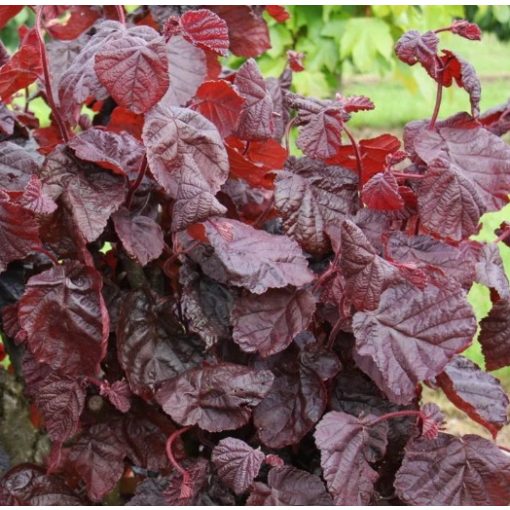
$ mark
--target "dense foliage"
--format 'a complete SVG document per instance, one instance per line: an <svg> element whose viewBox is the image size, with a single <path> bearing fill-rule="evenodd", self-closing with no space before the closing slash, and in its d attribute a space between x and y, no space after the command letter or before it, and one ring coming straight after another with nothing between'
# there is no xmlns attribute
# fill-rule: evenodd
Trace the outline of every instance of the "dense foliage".
<svg viewBox="0 0 510 510"><path fill-rule="evenodd" d="M479 115L480 85L473 66L448 50L439 50L439 35L447 31L475 41L482 37L477 26L462 20L435 31L405 33L394 47L400 61L420 65L437 84L437 102L431 119L407 124L403 144L390 133L358 142L347 126L353 113L375 108L369 98L360 96L318 100L290 92L293 74L303 69L302 54L291 51L281 77L264 79L253 59L271 47L262 7L220 6L207 8L143 7L127 16L121 7L37 7L35 28L20 27L20 49L0 55L0 220L1 318L9 354L33 406L34 422L45 430L53 445L44 463L13 465L0 480L0 503L42 505L111 501L133 505L182 504L510 504L510 457L492 441L473 435L457 437L442 431L444 419L438 406L420 401L422 384L438 386L455 405L495 435L507 422L508 398L498 380L460 354L471 344L478 325L465 293L475 281L490 287L493 309L482 322L480 339L489 371L510 364L510 290L496 243L510 240L510 225L502 224L495 243L472 242L482 214L502 208L510 192L510 147L499 137L510 129L508 105ZM443 87L461 86L469 96L470 112L438 121ZM30 110L31 99L42 96L52 110L51 125L41 129ZM219 58L230 53L249 59L236 71L221 67ZM289 131L297 126L300 157L289 156ZM281 6L265 7L278 22L289 16ZM1 7L0 26L21 8ZM21 107L14 97L26 88L30 91Z"/></svg>

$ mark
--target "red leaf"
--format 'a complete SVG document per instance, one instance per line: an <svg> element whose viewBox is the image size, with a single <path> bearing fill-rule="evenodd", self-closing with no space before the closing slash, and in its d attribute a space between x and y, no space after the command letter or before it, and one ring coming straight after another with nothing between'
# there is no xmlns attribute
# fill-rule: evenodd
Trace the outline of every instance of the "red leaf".
<svg viewBox="0 0 510 510"><path fill-rule="evenodd" d="M287 50L287 56L288 62L290 69L294 72L302 72L305 68L303 64L304 53L298 52L291 50Z"/></svg>
<svg viewBox="0 0 510 510"><path fill-rule="evenodd" d="M273 374L269 371L263 370L257 371L245 366L225 363L192 369L179 376L164 383L156 394L156 399L166 413L170 415L173 420L182 425L198 425L201 429L211 432L216 432L240 428L248 422L251 416L251 408L256 406L268 392L273 382Z"/></svg>
<svg viewBox="0 0 510 510"><path fill-rule="evenodd" d="M470 40L481 40L481 33L480 29L476 23L471 23L465 20L455 20L452 25L452 33L453 33Z"/></svg>
<svg viewBox="0 0 510 510"><path fill-rule="evenodd" d="M130 134L139 141L141 139L144 120L143 116L132 112L125 108L118 106L113 110L106 128L110 131L118 133L126 132Z"/></svg>
<svg viewBox="0 0 510 510"><path fill-rule="evenodd" d="M137 27L138 32L132 33L128 30L123 37L105 42L96 54L94 68L100 81L119 105L129 109L136 113L144 113L153 107L164 95L167 91L169 86L167 50L163 38L158 35L156 31L148 27ZM141 28L145 29L144 34L140 33Z"/></svg>
<svg viewBox="0 0 510 510"><path fill-rule="evenodd" d="M112 215L115 230L121 241L124 248L129 255L134 258L143 266L160 256L165 245L163 232L160 226L153 218L139 214L130 213L126 208L122 207L121 209Z"/></svg>
<svg viewBox="0 0 510 510"><path fill-rule="evenodd" d="M268 91L264 80L254 59L248 59L238 71L235 76L234 84L241 95L245 100L245 104L241 113L236 134L239 138L246 140L264 140L272 137L274 133L273 106L273 102L271 96Z"/></svg>
<svg viewBox="0 0 510 510"><path fill-rule="evenodd" d="M474 435L468 435L457 437L447 434L440 434L438 438L432 441L420 438L410 441L406 448L403 463L396 476L395 485L398 496L406 503L412 505L481 505L508 505L510 501L510 457L500 450L495 443Z"/></svg>
<svg viewBox="0 0 510 510"><path fill-rule="evenodd" d="M59 23L56 19L46 22L45 27L51 35L52 37L56 39L69 41L77 38L86 30L92 26L100 17L98 9L92 6L72 6L69 10L70 14L65 23Z"/></svg>
<svg viewBox="0 0 510 510"><path fill-rule="evenodd" d="M189 225L206 219L210 216L223 214L225 210L215 197L221 186L226 180L228 173L227 155L220 136L214 125L201 115L189 109L178 108L161 103L146 115L143 133L143 138L147 151L147 157L151 171L155 178L176 201L172 221L172 229L175 231L183 229Z"/></svg>
<svg viewBox="0 0 510 510"><path fill-rule="evenodd" d="M222 6L209 6L209 9L225 20L228 26L230 45L231 51L236 55L246 57L258 57L267 50L271 48L269 33L267 25L261 16L255 13L253 9L249 6L239 5L224 5Z"/></svg>
<svg viewBox="0 0 510 510"><path fill-rule="evenodd" d="M289 466L285 466L280 468L274 468L269 471L267 485L260 482L256 482L246 504L252 506L277 506L281 505L290 506L315 506L322 505L327 506L332 504L331 498L327 493L323 483L319 477L302 470Z"/></svg>
<svg viewBox="0 0 510 510"><path fill-rule="evenodd" d="M407 283L388 288L382 295L378 308L374 311L358 312L353 316L353 330L356 338L355 359L358 366L375 382L391 401L401 404L410 403L415 396L417 383L434 377L440 373L452 356L468 347L476 331L476 321L471 308L466 300L464 291L454 285L446 286L440 289L430 285L422 291Z"/></svg>
<svg viewBox="0 0 510 510"><path fill-rule="evenodd" d="M76 377L80 375L95 376L106 351L106 347L109 331L109 322L108 313L101 293L102 279L96 270L86 267L75 261L68 261L63 264L31 277L19 302L18 316L21 328L26 331L28 347L38 362L45 363L64 374Z"/></svg>
<svg viewBox="0 0 510 510"><path fill-rule="evenodd" d="M24 6L20 5L9 6L0 6L0 30L14 17L22 10Z"/></svg>
<svg viewBox="0 0 510 510"><path fill-rule="evenodd" d="M247 294L236 300L232 313L231 320L233 328L233 340L246 352L258 352L263 358L277 353L287 348L296 336L307 328L315 311L315 300L312 294L305 290L276 289L268 291L260 296Z"/></svg>
<svg viewBox="0 0 510 510"><path fill-rule="evenodd" d="M378 475L372 468L370 464L380 460L385 452L387 444L387 427L371 427L366 425L373 416L369 415L363 420L342 412L332 411L324 416L317 426L314 436L317 446L321 452L321 464L323 471L323 475L335 505L366 505L370 502Z"/></svg>
<svg viewBox="0 0 510 510"><path fill-rule="evenodd" d="M465 412L475 421L481 424L489 430L494 438L504 425L508 424L507 410L509 403L509 399L501 385L500 381L491 375L482 371L478 366L463 356L455 356L446 366L443 372L437 377L437 381L449 399L460 409Z"/></svg>
<svg viewBox="0 0 510 510"><path fill-rule="evenodd" d="M0 68L0 97L3 101L7 101L12 94L30 85L34 82L41 76L43 70L40 52L41 52L39 39L35 27L26 33L21 42L19 50L11 57L9 61Z"/></svg>
<svg viewBox="0 0 510 510"><path fill-rule="evenodd" d="M197 90L195 99L193 101L191 108L200 113L215 125L223 138L225 138L233 133L237 128L240 116L245 100L230 83L224 80L219 80L215 81L206 81Z"/></svg>
<svg viewBox="0 0 510 510"><path fill-rule="evenodd" d="M223 56L227 54L229 46L228 28L226 22L215 13L207 9L189 10L183 14L180 19L180 24L183 31L184 38L198 47L212 51Z"/></svg>
<svg viewBox="0 0 510 510"><path fill-rule="evenodd" d="M447 50L443 50L443 55L440 59L444 70L440 73L440 79L442 84L447 87L451 86L454 79L458 86L464 88L469 95L471 106L471 110L473 117L478 117L479 113L479 106L481 94L481 84L474 68L470 63L458 57L453 53Z"/></svg>
<svg viewBox="0 0 510 510"><path fill-rule="evenodd" d="M391 172L383 172L372 176L363 187L362 192L362 198L365 205L371 209L387 211L401 210L404 206L404 202L400 194L397 181Z"/></svg>
<svg viewBox="0 0 510 510"><path fill-rule="evenodd" d="M290 18L290 14L283 5L268 5L264 7L266 8L267 13L279 23L282 23L286 21Z"/></svg>
<svg viewBox="0 0 510 510"><path fill-rule="evenodd" d="M214 448L212 452L211 459L215 467L222 482L234 491L238 495L244 493L250 486L258 474L265 457L264 453L259 449L254 449L243 441L232 437L228 437L220 441Z"/></svg>
<svg viewBox="0 0 510 510"><path fill-rule="evenodd" d="M386 157L400 149L400 142L395 136L387 134L383 134L372 139L360 140L359 146L363 169L363 176L362 183L366 184L371 177L377 173L382 172L386 166ZM340 145L334 156L326 161L330 164L340 165L357 172L357 164L354 150L352 145Z"/></svg>

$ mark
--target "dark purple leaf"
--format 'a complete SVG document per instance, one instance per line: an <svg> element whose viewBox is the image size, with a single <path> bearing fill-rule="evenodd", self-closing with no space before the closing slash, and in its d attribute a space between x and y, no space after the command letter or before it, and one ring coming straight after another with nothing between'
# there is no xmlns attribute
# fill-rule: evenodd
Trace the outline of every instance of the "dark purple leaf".
<svg viewBox="0 0 510 510"><path fill-rule="evenodd" d="M4 271L9 263L14 260L23 259L34 250L41 246L38 224L32 211L26 209L11 199L8 194L0 190L0 244L2 248L0 252L0 272Z"/></svg>
<svg viewBox="0 0 510 510"><path fill-rule="evenodd" d="M99 80L113 98L118 105L125 107L136 113L144 113L154 106L166 93L169 85L167 49L163 38L152 28L144 26L126 30L121 38L111 39L104 42L95 54L94 61L94 69Z"/></svg>
<svg viewBox="0 0 510 510"><path fill-rule="evenodd" d="M479 282L496 291L501 298L510 299L510 287L508 278L505 272L498 245L496 243L483 245L479 255L479 259L475 267L476 274L475 279Z"/></svg>
<svg viewBox="0 0 510 510"><path fill-rule="evenodd" d="M478 506L491 505L508 505L510 501L510 457L490 441L474 435L468 435L457 437L447 434L440 434L438 438L432 441L421 438L413 440L407 445L404 460L395 480L395 487L398 495L405 502L411 505L474 505Z"/></svg>
<svg viewBox="0 0 510 510"><path fill-rule="evenodd" d="M508 195L510 191L510 175L507 161L510 157L510 148L505 142L482 127L475 127L471 129L464 129L453 127L440 127L434 130L422 130L415 140L414 145L417 154L426 164L431 165L438 159L449 163L444 166L457 175L457 179L470 182L480 201L488 211L496 211L503 207L508 201Z"/></svg>
<svg viewBox="0 0 510 510"><path fill-rule="evenodd" d="M77 157L84 161L88 161L118 174L127 176L131 180L136 179L144 152L142 144L127 132L117 133L111 132L97 127L93 127L86 130L75 137L68 143L69 147L73 149Z"/></svg>
<svg viewBox="0 0 510 510"><path fill-rule="evenodd" d="M444 238L460 241L477 232L480 218L486 209L481 197L472 182L463 173L458 173L452 165L444 161L439 164L433 163L429 168L424 178L420 180L416 188L421 225L425 230Z"/></svg>
<svg viewBox="0 0 510 510"><path fill-rule="evenodd" d="M55 370L67 375L74 376L82 375L95 376L106 351L106 347L109 331L109 318L101 291L102 281L100 274L94 269L87 267L76 261L68 261L63 264L49 269L30 278L26 286L25 291L19 302L18 316L21 328L26 331L28 348L39 363L46 363Z"/></svg>
<svg viewBox="0 0 510 510"><path fill-rule="evenodd" d="M239 138L246 140L261 140L272 138L274 134L273 103L272 98L268 91L264 80L258 68L257 64L254 59L249 59L237 72L235 78L234 83L238 91L245 101L243 109L240 115L239 122L236 134Z"/></svg>
<svg viewBox="0 0 510 510"><path fill-rule="evenodd" d="M3 506L74 506L82 506L87 503L72 492L63 479L57 476L47 474L43 468L32 464L23 463L16 466L6 473L0 481L0 503Z"/></svg>
<svg viewBox="0 0 510 510"><path fill-rule="evenodd" d="M163 232L160 226L155 220L150 217L139 214L132 213L123 206L121 209L112 215L115 230L126 252L143 266L160 256L164 247L164 237Z"/></svg>
<svg viewBox="0 0 510 510"><path fill-rule="evenodd" d="M48 435L53 441L64 442L78 431L79 419L84 407L86 393L85 388L78 379L68 376L61 376L51 370L48 365L38 363L26 352L23 361L22 369L26 387L26 393L32 399L44 418L45 425Z"/></svg>
<svg viewBox="0 0 510 510"><path fill-rule="evenodd" d="M110 173L91 164L81 162L65 151L65 146L59 146L46 160L41 175L41 180L43 184L43 192L54 200L60 200L71 213L75 225L87 242L94 241L102 233L111 214L117 210L124 200L126 192L125 179Z"/></svg>
<svg viewBox="0 0 510 510"><path fill-rule="evenodd" d="M277 353L288 347L296 335L307 328L315 311L315 300L312 294L307 290L285 289L274 289L260 295L247 294L236 300L232 313L233 339L245 352L258 352L263 358Z"/></svg>
<svg viewBox="0 0 510 510"><path fill-rule="evenodd" d="M223 219L210 219L205 225L207 236L218 258L228 273L230 284L247 288L251 293L262 294L270 288L281 288L290 285L298 287L313 281L313 275L307 266L307 262L301 249L295 242L285 236L278 236L259 230L235 220ZM210 274L211 277L219 278L217 274ZM202 267L207 274L207 269Z"/></svg>
<svg viewBox="0 0 510 510"><path fill-rule="evenodd" d="M316 254L323 254L329 251L330 243L325 231L328 225L334 223L340 223L346 216L354 214L357 208L357 179L354 173L339 167L326 165L318 161L307 158L296 160L291 160L288 171L278 172L275 181L275 205L283 220L283 227L287 234L298 242L308 252Z"/></svg>
<svg viewBox="0 0 510 510"><path fill-rule="evenodd" d="M208 348L217 343L219 339L230 337L230 317L234 298L232 293L225 287L205 275L200 275L184 264L180 273L180 282L183 286L181 301L182 313L188 321L188 326L191 331L199 335Z"/></svg>
<svg viewBox="0 0 510 510"><path fill-rule="evenodd" d="M116 431L107 424L97 424L88 429L68 451L68 461L86 484L88 497L95 502L99 502L111 491L122 476L124 469L124 458L126 454L126 445L117 436Z"/></svg>
<svg viewBox="0 0 510 510"><path fill-rule="evenodd" d="M163 478L147 478L137 486L134 496L129 501L125 506L166 506L167 504L166 499L163 493L168 481Z"/></svg>
<svg viewBox="0 0 510 510"><path fill-rule="evenodd" d="M411 66L419 62L427 71L431 77L435 78L437 76L438 62L437 54L439 39L437 35L431 31L426 32L422 34L414 29L405 33L398 41L395 47L395 51L399 59L403 62Z"/></svg>
<svg viewBox="0 0 510 510"><path fill-rule="evenodd" d="M226 363L192 369L177 377L163 384L156 394L156 399L166 413L170 415L174 421L182 425L197 425L201 428L210 432L236 429L246 424L251 416L251 408L259 404L270 389L274 378L272 372L265 370L256 371L245 366Z"/></svg>
<svg viewBox="0 0 510 510"><path fill-rule="evenodd" d="M469 249L469 245L454 246L425 235L409 236L402 232L393 232L389 237L386 246L386 256L391 259L403 263L414 264L428 271L434 267L455 280L465 287L470 287L475 277L475 256Z"/></svg>
<svg viewBox="0 0 510 510"><path fill-rule="evenodd" d="M377 310L356 313L353 318L353 329L356 339L356 345L354 357L358 365L381 389L391 401L401 404L410 403L414 397L417 383L434 377L440 373L453 355L469 346L476 331L476 321L472 310L466 300L464 291L457 286L449 285L440 289L430 284L422 291L408 284L400 284L389 288L382 295Z"/></svg>
<svg viewBox="0 0 510 510"><path fill-rule="evenodd" d="M374 485L378 477L377 472L369 465L380 459L384 455L387 443L387 427L377 427L371 428L367 423L375 417L369 415L363 421L346 413L335 411L331 411L324 416L317 426L314 436L317 446L321 452L321 464L323 471L323 475L335 505L367 505L370 501L374 492Z"/></svg>
<svg viewBox="0 0 510 510"><path fill-rule="evenodd" d="M340 266L346 281L346 294L357 310L373 310L377 308L382 293L388 285L397 281L396 271L387 261L379 257L359 227L347 220L342 224L341 237L341 253Z"/></svg>
<svg viewBox="0 0 510 510"><path fill-rule="evenodd" d="M265 457L264 453L259 449L254 449L243 441L235 438L230 437L220 441L214 448L212 452L211 459L215 467L222 482L239 495L245 492L251 485L258 474Z"/></svg>
<svg viewBox="0 0 510 510"><path fill-rule="evenodd" d="M271 48L269 33L267 25L262 16L256 13L252 7L245 5L224 5L220 6L209 6L208 8L224 19L228 26L230 45L231 51L236 55L244 57L258 57L267 50Z"/></svg>
<svg viewBox="0 0 510 510"><path fill-rule="evenodd" d="M468 414L470 418L486 427L495 437L501 428L508 423L507 412L509 400L499 380L491 375L484 372L475 364L463 356L456 356L446 365L444 371L437 377L437 381L449 399L460 409Z"/></svg>
<svg viewBox="0 0 510 510"><path fill-rule="evenodd" d="M146 114L143 137L147 150L147 155L150 168L156 179L176 201L172 221L172 227L174 231L180 230L191 224L204 220L210 216L224 213L225 209L214 197L228 177L228 162L227 155L220 136L213 124L200 114L188 109L178 108L161 103Z"/></svg>
<svg viewBox="0 0 510 510"><path fill-rule="evenodd" d="M334 354L325 352L311 353L304 351L297 358L284 352L282 361L274 368L269 365L274 371L276 378L270 391L254 411L254 423L262 443L272 448L279 448L299 443L318 421L326 408L328 397L324 381L334 376L340 367L339 361ZM270 358L270 362L277 363L278 359Z"/></svg>
<svg viewBox="0 0 510 510"><path fill-rule="evenodd" d="M38 173L39 166L30 153L18 145L8 141L0 143L0 188L4 191L10 194L19 194L23 192L33 174Z"/></svg>
<svg viewBox="0 0 510 510"><path fill-rule="evenodd" d="M485 365L488 370L495 370L510 365L510 299L502 299L494 303L489 315L480 322L481 329L479 339L485 359Z"/></svg>
<svg viewBox="0 0 510 510"><path fill-rule="evenodd" d="M120 364L125 371L131 390L144 398L150 398L155 390L156 385L165 380L173 378L200 363L203 359L200 343L196 337L186 336L182 327L174 315L174 303L170 300L158 297L155 293L140 291L132 292L124 297L119 316L117 327L117 353Z"/></svg>
<svg viewBox="0 0 510 510"><path fill-rule="evenodd" d="M291 466L283 466L285 467L271 469L268 476L267 485L260 482L256 482L246 504L253 506L292 506L296 505L303 506L327 506L332 504L331 498L327 493L321 479L317 476Z"/></svg>

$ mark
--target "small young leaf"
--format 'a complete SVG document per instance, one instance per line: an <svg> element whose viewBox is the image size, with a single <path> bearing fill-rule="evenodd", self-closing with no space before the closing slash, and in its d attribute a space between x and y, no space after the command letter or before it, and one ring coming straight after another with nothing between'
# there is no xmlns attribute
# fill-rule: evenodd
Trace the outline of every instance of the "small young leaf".
<svg viewBox="0 0 510 510"><path fill-rule="evenodd" d="M212 452L211 459L215 467L222 482L232 489L235 493L239 495L245 492L251 485L258 474L265 457L264 453L259 449L254 449L243 441L235 438L230 437L220 441L214 448Z"/></svg>

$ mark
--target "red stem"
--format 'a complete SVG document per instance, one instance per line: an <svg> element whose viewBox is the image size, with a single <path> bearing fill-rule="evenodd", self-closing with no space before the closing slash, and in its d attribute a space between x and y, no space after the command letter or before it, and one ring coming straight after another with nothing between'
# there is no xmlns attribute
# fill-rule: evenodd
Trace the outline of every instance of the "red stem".
<svg viewBox="0 0 510 510"><path fill-rule="evenodd" d="M284 137L285 143L285 147L288 153L289 153L290 149L289 150L290 143L289 138L290 140L290 132L292 128L295 124L297 117L293 117L295 118L290 119L285 128Z"/></svg>
<svg viewBox="0 0 510 510"><path fill-rule="evenodd" d="M429 129L433 129L437 120L441 104L442 98L442 93L443 87L441 83L442 76L442 72L439 72L437 79L438 79L435 105L432 117L429 124Z"/></svg>
<svg viewBox="0 0 510 510"><path fill-rule="evenodd" d="M343 129L345 133L348 137L354 150L357 164L358 178L358 190L361 190L362 186L363 176L363 169L361 156L359 147L351 132L344 125Z"/></svg>
<svg viewBox="0 0 510 510"><path fill-rule="evenodd" d="M401 410L403 411L398 411L385 414L379 417L368 424L368 426L374 426L379 423L386 420L399 417L406 416L415 416L419 418L423 419L423 415L421 411L411 410Z"/></svg>
<svg viewBox="0 0 510 510"><path fill-rule="evenodd" d="M180 497L189 497L188 491L189 493L190 478L191 478L190 474L186 469L181 466L175 458L173 452L173 444L177 439L180 436L187 431L193 427L187 426L173 432L169 437L166 443L166 453L169 460L172 465L182 476L181 488L181 492Z"/></svg>
<svg viewBox="0 0 510 510"><path fill-rule="evenodd" d="M393 176L397 178L416 179L422 179L426 176L419 174L414 174L398 172L391 172Z"/></svg>
<svg viewBox="0 0 510 510"><path fill-rule="evenodd" d="M126 199L126 207L129 209L131 205L134 195L144 178L146 173L147 167L147 157L144 153L138 172L137 178L128 191L128 195Z"/></svg>
<svg viewBox="0 0 510 510"><path fill-rule="evenodd" d="M443 28L434 30L434 33L448 32L452 31L452 27L447 27Z"/></svg>
<svg viewBox="0 0 510 510"><path fill-rule="evenodd" d="M122 5L117 5L115 6L119 20L119 22L125 25L126 22L124 10Z"/></svg>
<svg viewBox="0 0 510 510"><path fill-rule="evenodd" d="M43 6L38 6L36 13L36 31L40 45L40 53L43 69L47 103L51 109L53 118L58 126L62 137L65 142L68 142L70 138L70 134L65 123L60 115L59 111L55 102L52 90L48 63L44 39L42 33L42 20Z"/></svg>

